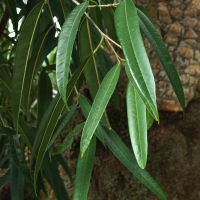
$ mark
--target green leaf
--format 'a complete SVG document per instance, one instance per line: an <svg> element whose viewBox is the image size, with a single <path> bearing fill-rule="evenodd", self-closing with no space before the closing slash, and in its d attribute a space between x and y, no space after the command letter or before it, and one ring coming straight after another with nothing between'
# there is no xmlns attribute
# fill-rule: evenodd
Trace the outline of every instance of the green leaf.
<svg viewBox="0 0 200 200"><path fill-rule="evenodd" d="M68 200L69 198L66 190L65 187L63 180L60 175L58 168L57 161L56 157L52 157L52 161L50 161L48 156L46 155L44 159L44 171L45 177L50 184L54 191L56 198L56 199L61 200ZM49 167L46 167L47 166Z"/></svg>
<svg viewBox="0 0 200 200"><path fill-rule="evenodd" d="M97 92L99 88L100 82L99 74L98 69L97 62L95 58L95 55L93 54L94 50L98 44L94 46L94 42L92 36L94 33L92 27L92 26L87 18L83 21L79 33L79 46L80 62L84 61L88 56L88 55L92 54L92 56L88 63L87 64L86 68L84 70L84 74L92 99L94 99ZM101 38L99 37L98 43L100 42ZM100 36L97 33L96 37Z"/></svg>
<svg viewBox="0 0 200 200"><path fill-rule="evenodd" d="M0 182L0 191L10 180L10 169L1 177Z"/></svg>
<svg viewBox="0 0 200 200"><path fill-rule="evenodd" d="M11 164L10 177L10 187L11 199L14 200L20 200L24 199L24 186L25 180L23 176L15 165L13 161Z"/></svg>
<svg viewBox="0 0 200 200"><path fill-rule="evenodd" d="M128 123L130 137L133 150L137 161L139 166L143 169L145 168L147 160L147 152L148 148L147 141L147 133L146 112L146 107L135 89L130 82L128 84L126 96L127 107Z"/></svg>
<svg viewBox="0 0 200 200"><path fill-rule="evenodd" d="M74 136L75 136L81 132L83 128L85 123L81 123L77 125L73 130L69 132L62 143L57 146L53 152L54 155L62 153L69 148L72 144L74 140Z"/></svg>
<svg viewBox="0 0 200 200"><path fill-rule="evenodd" d="M142 31L145 35L146 36L155 52L164 68L169 79L181 105L183 110L185 110L185 101L184 94L181 82L179 76L173 63L170 56L168 51L163 41L158 32L150 20L139 10L137 10L138 15L139 19L139 24Z"/></svg>
<svg viewBox="0 0 200 200"><path fill-rule="evenodd" d="M43 70L42 70L40 74L39 80L38 83L38 96L37 119L37 125L39 128L39 125L45 112L50 104L52 99L52 86L51 81L47 73Z"/></svg>
<svg viewBox="0 0 200 200"><path fill-rule="evenodd" d="M0 125L0 135L15 135L16 133L14 130L8 127L3 127L5 126Z"/></svg>
<svg viewBox="0 0 200 200"><path fill-rule="evenodd" d="M13 25L13 27L15 31L16 33L18 29L18 16L17 14L15 2L12 1L14 0L7 0L5 1L6 7L7 9Z"/></svg>
<svg viewBox="0 0 200 200"><path fill-rule="evenodd" d="M83 158L82 158L80 153L78 159L78 160L76 168L76 172L75 181L74 187L73 200L82 200L87 199L87 195L90 183L90 180L92 172L94 161L95 154L96 148L96 138L97 137L93 136L87 150L86 151Z"/></svg>
<svg viewBox="0 0 200 200"><path fill-rule="evenodd" d="M147 130L151 127L154 121L154 119L148 110L146 108L146 116L147 126Z"/></svg>
<svg viewBox="0 0 200 200"><path fill-rule="evenodd" d="M133 2L130 0L126 0L122 2L118 6L115 12L115 23L117 34L123 50L124 55L126 59L127 65L128 77L134 86L152 115L157 121L159 120L156 102L155 85L153 74L151 68L143 42L138 22L137 12Z"/></svg>
<svg viewBox="0 0 200 200"><path fill-rule="evenodd" d="M82 111L84 116L86 117L84 118L87 118L91 109L91 104L87 98L83 96L79 96L78 100L81 110ZM98 125L96 129L95 134L100 141L105 145L104 140L102 133L102 129L100 125Z"/></svg>
<svg viewBox="0 0 200 200"><path fill-rule="evenodd" d="M61 132L67 125L71 119L74 115L75 112L77 108L77 105L73 105L69 107L69 111L67 110L64 112L58 122L55 132L52 137L50 143L49 141L48 149L49 149L56 139L57 137Z"/></svg>
<svg viewBox="0 0 200 200"><path fill-rule="evenodd" d="M41 66L42 66L44 49L46 45L46 41L52 29L51 28L37 40L33 48L31 55L31 59L29 60L25 78L24 82L23 95L23 99L22 104L24 107L27 113L28 113L29 107L29 101L31 93L32 84L36 74ZM43 85L44 83L43 87L45 87L45 82L46 81L47 81L47 76L44 80ZM48 86L50 85L49 82L47 82L46 83ZM50 88L48 87L47 87L46 86L48 92ZM44 103L48 104L48 103L47 101L46 103L44 99ZM45 75L43 73L43 79ZM44 109L46 109L45 107ZM40 81L39 82L40 84Z"/></svg>
<svg viewBox="0 0 200 200"><path fill-rule="evenodd" d="M138 166L137 162L134 156L123 142L115 132L114 130L110 130L105 127L103 133L106 144L113 153L126 168L138 179L148 188L158 197L163 200L165 200L167 199L163 191L158 184L150 175L146 170L142 169Z"/></svg>
<svg viewBox="0 0 200 200"><path fill-rule="evenodd" d="M58 93L56 97L49 106L46 112L45 113L37 133L31 156L31 165L34 157L37 150L39 149L38 154L36 160L35 172L34 177L34 186L36 184L38 173L40 169L44 156L53 133L58 122L60 116L65 108L64 102L62 100L59 94ZM76 71L75 71L67 85L67 89L68 91L66 99L68 100L73 90L75 85L80 77L84 69L91 57L91 55L90 54L87 58Z"/></svg>
<svg viewBox="0 0 200 200"><path fill-rule="evenodd" d="M22 97L24 85L24 83L27 67L28 61L30 56L31 46L33 41L34 35L36 28L44 3L45 2L41 2L35 6L26 19L22 28L18 42L17 49L16 48L15 64L13 73L12 88L12 100L13 118L14 126L16 130L17 134L18 132L18 124L19 118L20 106L22 101Z"/></svg>
<svg viewBox="0 0 200 200"><path fill-rule="evenodd" d="M0 82L1 86L0 84L1 87L4 91L10 100L11 96L11 94L12 88L11 90L12 86L12 83L11 79L8 74L8 67L6 66L1 66L0 69Z"/></svg>
<svg viewBox="0 0 200 200"><path fill-rule="evenodd" d="M68 16L61 30L58 42L57 54L56 59L57 60L56 67L56 75L58 88L61 96L65 104L67 103L66 100L66 96L67 92L66 89L68 81L68 76L70 65L71 54L72 52L73 46L78 28L80 21L88 5L88 2L84 2L76 7Z"/></svg>
<svg viewBox="0 0 200 200"><path fill-rule="evenodd" d="M80 149L82 157L83 155L86 150L95 131L99 123L107 105L113 93L117 83L119 77L120 71L120 64L117 64L108 72L102 82L96 95L91 109L85 124L82 135L81 140Z"/></svg>
<svg viewBox="0 0 200 200"><path fill-rule="evenodd" d="M21 146L20 148L18 139L14 138L14 136L10 136L10 144L9 142L10 146L10 150L12 157L13 161L15 165L23 176L28 180L31 185L32 183L32 178L29 170L26 164L24 156L24 151L23 153Z"/></svg>

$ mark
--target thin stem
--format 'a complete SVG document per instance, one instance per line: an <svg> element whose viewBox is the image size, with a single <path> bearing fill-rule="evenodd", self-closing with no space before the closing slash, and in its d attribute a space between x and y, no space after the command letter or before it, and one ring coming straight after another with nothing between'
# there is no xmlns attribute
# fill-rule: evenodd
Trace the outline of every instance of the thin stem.
<svg viewBox="0 0 200 200"><path fill-rule="evenodd" d="M55 24L53 17L54 19L53 15L49 2L49 0L46 0L46 2L48 6L52 20L53 25L55 28L57 34L58 34L58 30L56 24L56 22Z"/></svg>
<svg viewBox="0 0 200 200"><path fill-rule="evenodd" d="M100 29L90 17L85 11L85 14L87 17L99 32L100 32L101 36L112 42L114 44L120 48L122 47L117 43L114 41L100 30ZM81 4L75 0L71 0L77 5Z"/></svg>

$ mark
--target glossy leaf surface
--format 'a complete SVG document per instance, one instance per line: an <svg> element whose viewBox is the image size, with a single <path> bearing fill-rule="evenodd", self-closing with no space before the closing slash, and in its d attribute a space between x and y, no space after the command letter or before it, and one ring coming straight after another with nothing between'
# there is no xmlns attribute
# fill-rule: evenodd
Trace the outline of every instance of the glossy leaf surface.
<svg viewBox="0 0 200 200"><path fill-rule="evenodd" d="M114 131L115 130L108 130L105 126L104 129L103 133L106 144L113 153L119 160L123 165L125 165L128 170L138 179L148 188L158 197L163 200L165 200L167 199L163 191L158 184L150 175L146 170L142 169L138 166L137 162L134 156L123 142L119 137Z"/></svg>
<svg viewBox="0 0 200 200"><path fill-rule="evenodd" d="M136 90L132 85L131 83L128 83L126 98L127 106L128 124L130 137L133 150L137 161L139 166L143 169L145 168L147 160L147 146L148 148L147 141L147 133L146 112L146 107L144 103L138 94Z"/></svg>
<svg viewBox="0 0 200 200"><path fill-rule="evenodd" d="M76 172L74 188L73 200L78 200L87 199L87 195L89 187L90 181L91 176L94 162L94 158L96 149L96 136L93 136L89 145L84 155L84 157L81 157L81 154L79 154L78 160L76 168Z"/></svg>
<svg viewBox="0 0 200 200"><path fill-rule="evenodd" d="M134 86L138 92L144 102L154 118L158 121L158 114L156 102L155 85L153 74L151 68L142 39L138 22L137 12L133 2L130 0L126 0L122 2L118 6L115 12L115 24L118 37L123 50L124 55L126 59L127 65L129 72L128 76L131 82L133 82Z"/></svg>
<svg viewBox="0 0 200 200"><path fill-rule="evenodd" d="M71 55L76 35L80 21L87 7L88 3L89 2L84 2L76 7L68 16L61 30L60 36L59 36L57 53L56 60L57 60L56 67L56 75L58 88L61 96L65 104L66 104L66 93L68 80L68 76L70 64Z"/></svg>
<svg viewBox="0 0 200 200"><path fill-rule="evenodd" d="M151 45L159 59L162 65L165 70L168 77L171 83L179 101L181 105L183 110L185 110L185 101L184 94L181 82L175 67L172 61L169 53L163 41L158 32L150 20L146 17L144 13L143 13L139 10L137 10L138 15L139 19L139 24L142 31L145 35L149 41Z"/></svg>
<svg viewBox="0 0 200 200"><path fill-rule="evenodd" d="M40 16L40 11L41 13L44 3L45 2L41 2L35 6L33 10L30 13L23 25L18 42L17 48L16 50L15 63L13 75L12 86L12 102L13 116L14 126L16 130L17 133L18 131L19 112L22 100L22 96L24 84L28 61L30 56L31 46L33 41L34 35L38 21Z"/></svg>
<svg viewBox="0 0 200 200"><path fill-rule="evenodd" d="M89 114L84 127L81 139L80 150L81 148L81 155L83 156L84 153L87 148L94 133L99 123L107 105L113 93L117 83L119 77L120 71L120 66L121 65L117 64L108 72L102 82L96 95Z"/></svg>

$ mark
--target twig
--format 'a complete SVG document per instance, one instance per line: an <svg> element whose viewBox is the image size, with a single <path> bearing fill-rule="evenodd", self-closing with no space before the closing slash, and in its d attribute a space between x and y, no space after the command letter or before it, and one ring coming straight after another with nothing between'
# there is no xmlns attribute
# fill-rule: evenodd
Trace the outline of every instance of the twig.
<svg viewBox="0 0 200 200"><path fill-rule="evenodd" d="M110 41L114 44L120 48L122 47L117 43L114 41L100 30L100 29L90 17L85 11L85 14L87 17L95 27L100 33L102 36L103 37ZM75 0L71 0L77 5L81 4Z"/></svg>

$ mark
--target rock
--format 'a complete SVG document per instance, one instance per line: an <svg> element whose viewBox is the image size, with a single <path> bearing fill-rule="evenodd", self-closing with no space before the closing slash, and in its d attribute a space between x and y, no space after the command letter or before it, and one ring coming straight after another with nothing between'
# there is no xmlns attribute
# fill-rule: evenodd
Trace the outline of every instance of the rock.
<svg viewBox="0 0 200 200"><path fill-rule="evenodd" d="M178 47L177 51L176 52L177 55L187 59L192 59L194 56L194 50L192 48L182 47Z"/></svg>
<svg viewBox="0 0 200 200"><path fill-rule="evenodd" d="M182 20L180 22L183 26L188 27L192 27L193 28L197 25L198 21L196 18L191 18L187 16L188 17L186 17Z"/></svg>
<svg viewBox="0 0 200 200"><path fill-rule="evenodd" d="M191 39L197 39L198 37L198 36L195 32L190 26L186 32L185 31L184 38Z"/></svg>
<svg viewBox="0 0 200 200"><path fill-rule="evenodd" d="M176 21L177 22L172 23L170 26L168 31L173 33L179 36L181 35L183 27L182 27L180 23Z"/></svg>
<svg viewBox="0 0 200 200"><path fill-rule="evenodd" d="M182 10L178 7L172 7L170 11L171 16L176 19L182 19L183 14L183 10Z"/></svg>
<svg viewBox="0 0 200 200"><path fill-rule="evenodd" d="M165 23L168 24L172 23L172 21L168 10L166 6L162 5L159 5L157 12L158 10L158 18L161 23Z"/></svg>

